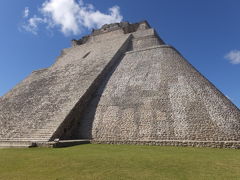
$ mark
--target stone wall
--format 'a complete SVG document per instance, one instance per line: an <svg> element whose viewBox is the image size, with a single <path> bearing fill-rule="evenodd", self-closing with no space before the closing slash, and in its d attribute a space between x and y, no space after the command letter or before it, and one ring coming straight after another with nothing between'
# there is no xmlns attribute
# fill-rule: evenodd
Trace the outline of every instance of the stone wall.
<svg viewBox="0 0 240 180"><path fill-rule="evenodd" d="M161 140L137 141L102 141L92 140L91 143L94 144L123 144L138 145L142 145L161 146L181 146L186 147L184 146L197 147L203 147L220 148L225 148L240 149L240 141L191 141L185 140L187 141L171 140Z"/></svg>

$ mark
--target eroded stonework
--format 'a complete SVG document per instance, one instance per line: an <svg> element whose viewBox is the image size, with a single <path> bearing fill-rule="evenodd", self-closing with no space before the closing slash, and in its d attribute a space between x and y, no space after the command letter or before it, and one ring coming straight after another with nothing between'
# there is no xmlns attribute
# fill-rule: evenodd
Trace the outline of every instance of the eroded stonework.
<svg viewBox="0 0 240 180"><path fill-rule="evenodd" d="M96 143L126 143L160 145L181 145L240 148L240 112L238 108L192 66L183 57L176 49L165 44L147 22L143 22L132 24L125 22L106 25L79 40L72 40L72 48L64 49L56 61L51 67L33 72L33 73L0 99L0 141L34 141L38 142L49 141L56 139L89 139Z"/></svg>

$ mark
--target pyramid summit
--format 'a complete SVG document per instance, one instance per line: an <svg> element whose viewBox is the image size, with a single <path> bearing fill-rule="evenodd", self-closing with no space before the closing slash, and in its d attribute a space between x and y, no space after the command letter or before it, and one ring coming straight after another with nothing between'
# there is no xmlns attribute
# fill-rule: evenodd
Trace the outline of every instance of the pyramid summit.
<svg viewBox="0 0 240 180"><path fill-rule="evenodd" d="M39 145L65 140L87 139L94 143L116 143L135 144L170 145L224 147L240 148L240 110L209 81L202 75L173 47L165 44L155 31L145 20L141 22L132 24L127 22L116 23L103 26L99 29L93 30L91 34L78 40L72 40L72 47L64 49L53 65L47 68L34 71L26 78L5 95L0 98L0 146L28 144L33 142Z"/></svg>

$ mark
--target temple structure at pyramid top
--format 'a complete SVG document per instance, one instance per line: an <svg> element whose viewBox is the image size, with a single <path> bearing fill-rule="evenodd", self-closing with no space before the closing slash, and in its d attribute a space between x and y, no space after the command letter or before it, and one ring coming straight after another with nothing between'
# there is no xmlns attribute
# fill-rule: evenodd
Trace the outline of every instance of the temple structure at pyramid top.
<svg viewBox="0 0 240 180"><path fill-rule="evenodd" d="M146 21L133 24L124 22L105 25L78 40L72 40L72 47L64 49L53 65L47 68L35 71L6 94L0 98L0 146L15 145L32 143L41 144L65 140L87 139L93 143L123 143L136 144L200 146L240 148L240 110L210 82L203 76L173 47L165 44L162 40Z"/></svg>

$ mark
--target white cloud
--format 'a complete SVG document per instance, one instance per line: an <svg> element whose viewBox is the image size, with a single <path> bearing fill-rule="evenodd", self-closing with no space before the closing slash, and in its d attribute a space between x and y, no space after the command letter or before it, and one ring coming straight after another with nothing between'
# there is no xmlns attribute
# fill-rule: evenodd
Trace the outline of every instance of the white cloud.
<svg viewBox="0 0 240 180"><path fill-rule="evenodd" d="M48 21L44 18L40 18L35 15L36 16L31 17L33 18L28 19L27 23L23 24L22 27L25 31L30 32L36 35L37 35L38 29L38 25L41 23L45 23Z"/></svg>
<svg viewBox="0 0 240 180"><path fill-rule="evenodd" d="M48 19L47 23L52 27L56 26L60 26L62 32L65 34L71 33L76 34L80 33L80 29L79 24L77 18L80 7L79 6L74 0L50 0L52 1L47 1L43 3L42 7L41 12L44 16L48 18Z"/></svg>
<svg viewBox="0 0 240 180"><path fill-rule="evenodd" d="M29 16L29 12L30 12L28 7L25 7L24 11L23 12L23 18L27 18Z"/></svg>
<svg viewBox="0 0 240 180"><path fill-rule="evenodd" d="M229 63L236 64L240 64L240 50L234 50L230 51L227 55L226 53L225 58L229 60L231 62Z"/></svg>
<svg viewBox="0 0 240 180"><path fill-rule="evenodd" d="M80 18L82 18L81 20L84 26L90 29L91 28L95 27L99 27L103 25L103 24L107 24L116 22L120 22L122 19L122 17L119 12L120 10L118 6L115 6L109 9L110 14L109 15L101 13L102 12L92 10L90 9L84 9L86 8L81 9L80 14Z"/></svg>
<svg viewBox="0 0 240 180"><path fill-rule="evenodd" d="M57 27L61 29L59 30L66 35L71 34L79 34L85 29L98 28L105 24L113 23L116 22L120 22L123 18L120 13L120 9L118 6L114 6L108 9L108 13L106 15L98 10L96 10L92 4L86 4L81 0L77 2L74 0L46 0L42 5L42 6L39 10L39 15L35 15L27 20L22 27L25 30L37 35L38 27L41 23L45 24L49 28L53 28ZM29 10L26 6L24 13L24 17L29 17Z"/></svg>

